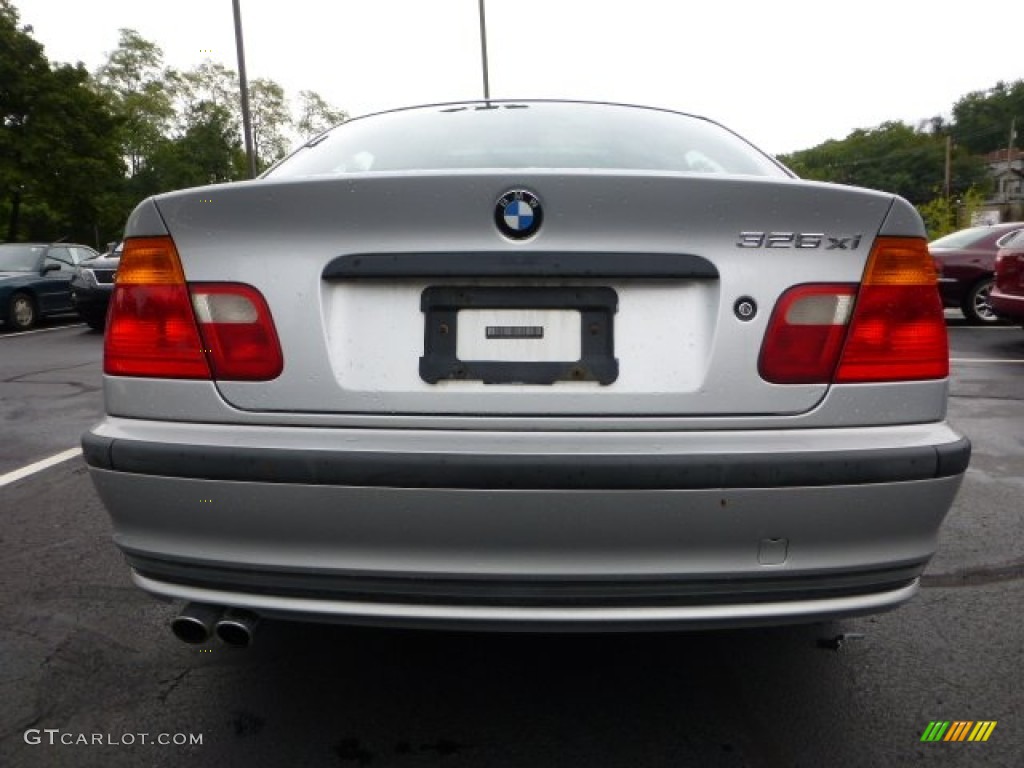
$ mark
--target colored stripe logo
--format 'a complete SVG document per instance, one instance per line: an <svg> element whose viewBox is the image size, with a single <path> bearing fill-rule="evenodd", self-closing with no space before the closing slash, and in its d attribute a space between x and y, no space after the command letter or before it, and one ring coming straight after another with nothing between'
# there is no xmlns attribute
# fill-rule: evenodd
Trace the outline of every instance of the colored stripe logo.
<svg viewBox="0 0 1024 768"><path fill-rule="evenodd" d="M920 742L962 742L966 741L975 742L988 741L998 721L931 721L921 735Z"/></svg>

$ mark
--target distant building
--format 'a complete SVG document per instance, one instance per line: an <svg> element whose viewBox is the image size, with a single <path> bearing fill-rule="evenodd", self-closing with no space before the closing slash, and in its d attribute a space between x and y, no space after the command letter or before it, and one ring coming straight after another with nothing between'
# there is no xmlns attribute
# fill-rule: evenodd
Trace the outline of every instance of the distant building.
<svg viewBox="0 0 1024 768"><path fill-rule="evenodd" d="M993 223L1024 220L1024 151L1015 148L997 150L986 155L985 159L989 175L993 181L993 194L973 217L980 223Z"/></svg>

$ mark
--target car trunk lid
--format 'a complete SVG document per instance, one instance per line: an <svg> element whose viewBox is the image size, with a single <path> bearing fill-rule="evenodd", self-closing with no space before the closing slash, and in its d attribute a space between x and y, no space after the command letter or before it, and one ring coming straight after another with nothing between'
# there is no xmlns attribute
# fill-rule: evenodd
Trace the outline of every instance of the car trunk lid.
<svg viewBox="0 0 1024 768"><path fill-rule="evenodd" d="M269 382L217 382L224 399L242 410L323 413L510 415L708 415L797 414L811 409L824 397L828 384L769 384L758 374L758 356L772 308L787 288L806 283L858 284L875 236L892 204L892 195L792 180L667 173L530 171L384 174L251 183L173 193L157 200L190 282L235 281L251 284L266 297L284 350L283 374ZM534 236L516 241L500 233L495 204L515 189L527 191L539 201L544 221Z"/></svg>

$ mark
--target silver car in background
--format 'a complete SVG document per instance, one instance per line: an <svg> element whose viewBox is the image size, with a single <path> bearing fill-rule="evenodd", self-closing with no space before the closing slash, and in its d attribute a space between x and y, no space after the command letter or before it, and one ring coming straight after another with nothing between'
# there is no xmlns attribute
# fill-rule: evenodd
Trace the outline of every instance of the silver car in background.
<svg viewBox="0 0 1024 768"><path fill-rule="evenodd" d="M806 622L887 610L912 597L968 464L971 445L945 422L949 359L945 326L921 219L907 202L888 193L803 181L734 134L707 119L656 109L595 103L489 101L397 110L350 121L308 143L255 181L179 191L142 201L129 220L105 342L106 417L83 437L85 456L136 584L154 595L189 603L173 627L186 642L203 642L214 632L229 643L247 644L257 617L405 626L557 630L669 629Z"/></svg>

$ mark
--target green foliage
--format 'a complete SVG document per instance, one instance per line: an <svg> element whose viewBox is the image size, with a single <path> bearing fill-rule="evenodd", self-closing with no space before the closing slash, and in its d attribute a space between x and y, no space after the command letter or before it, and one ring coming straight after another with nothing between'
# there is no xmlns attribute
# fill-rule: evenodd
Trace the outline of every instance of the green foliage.
<svg viewBox="0 0 1024 768"><path fill-rule="evenodd" d="M108 54L107 62L96 71L96 84L112 106L121 126L121 138L130 176L134 176L141 171L148 157L168 130L174 117L173 85L176 81L175 73L163 66L163 53L159 46L141 37L134 29L121 29L118 48Z"/></svg>
<svg viewBox="0 0 1024 768"><path fill-rule="evenodd" d="M1018 136L1024 131L1024 79L1008 84L999 81L991 90L968 93L957 101L953 108L954 122L950 133L957 144L976 154L984 154L1008 147L1011 122L1015 119Z"/></svg>
<svg viewBox="0 0 1024 768"><path fill-rule="evenodd" d="M172 138L163 138L156 145L147 159L146 167L135 178L134 192L141 197L166 191L229 181L238 179L238 159L243 153L232 122L234 118L225 107L207 102L200 102L191 108L187 128L182 135Z"/></svg>
<svg viewBox="0 0 1024 768"><path fill-rule="evenodd" d="M939 197L927 202L916 206L924 222L929 240L933 240L957 230L955 205L952 200L943 197Z"/></svg>
<svg viewBox="0 0 1024 768"><path fill-rule="evenodd" d="M119 237L126 217L138 200L164 191L246 178L248 174L242 139L237 73L209 59L185 73L164 66L162 49L132 29L120 29L118 45L92 77L80 66L51 66L28 27L20 28L18 14L10 0L0 0L0 163L0 224L9 239L54 239L65 237L98 245ZM284 154L297 131L304 139L348 117L310 90L300 93L297 118L292 117L284 89L272 80L258 79L249 84L258 167L265 168Z"/></svg>
<svg viewBox="0 0 1024 768"><path fill-rule="evenodd" d="M272 80L261 78L249 82L249 97L252 116L253 147L259 172L263 170L285 155L287 148L287 139L285 133L292 120L287 107L284 89Z"/></svg>
<svg viewBox="0 0 1024 768"><path fill-rule="evenodd" d="M929 241L933 240L963 228L972 226L973 215L983 207L986 196L981 190L972 187L957 198L938 197L930 201L916 206L924 221Z"/></svg>
<svg viewBox="0 0 1024 768"><path fill-rule="evenodd" d="M206 105L212 105L222 110L232 130L241 139L241 119L239 111L239 86L237 74L220 63L207 59L194 69L186 72L174 73L172 88L177 102L177 113L179 118L178 129L184 131L191 127L195 118L201 119Z"/></svg>
<svg viewBox="0 0 1024 768"><path fill-rule="evenodd" d="M964 193L960 198L958 202L959 224L959 228L973 226L974 217L982 208L985 202L986 195L977 189L971 188Z"/></svg>
<svg viewBox="0 0 1024 768"><path fill-rule="evenodd" d="M945 152L945 138L942 134L918 132L904 123L894 121L869 129L858 129L842 140L832 140L811 149L799 151L779 158L801 177L812 179L859 186L895 193L918 205L931 200L944 186ZM962 148L954 148L951 166L951 191L955 194L984 183L985 169L982 163Z"/></svg>
<svg viewBox="0 0 1024 768"><path fill-rule="evenodd" d="M295 117L288 112L288 101L283 88L273 80L257 79L251 83L249 91L254 131L254 141L258 167L264 169L281 157L287 151L293 129L300 140L304 141L348 119L346 112L331 105L316 92L307 90L300 92ZM173 90L178 105L179 131L184 132L191 128L196 115L203 115L202 105L214 105L223 109L231 129L241 143L242 132L239 106L239 82L236 72L208 59L192 70L173 74ZM244 178L245 168L244 161L240 171Z"/></svg>
<svg viewBox="0 0 1024 768"><path fill-rule="evenodd" d="M67 238L94 243L112 235L124 220L117 209L117 189L123 175L117 136L118 123L103 98L91 89L89 74L80 66L51 66L44 56L42 47L31 37L31 28L19 26L17 12L7 0L0 0L0 91L0 217L8 240Z"/></svg>
<svg viewBox="0 0 1024 768"><path fill-rule="evenodd" d="M349 119L349 115L343 110L332 107L317 93L313 91L305 90L299 93L299 111L295 126L301 138L307 141L332 127Z"/></svg>
<svg viewBox="0 0 1024 768"><path fill-rule="evenodd" d="M51 71L46 98L40 100L36 114L38 132L34 139L37 192L61 211L63 228L69 235L76 232L76 238L93 240L97 225L104 230L119 224L116 212L109 210L116 202L122 170L120 151L115 139L117 120L105 103L89 86L89 73L81 66L60 65Z"/></svg>
<svg viewBox="0 0 1024 768"><path fill-rule="evenodd" d="M8 230L7 239L13 239L19 232L19 215L24 202L26 185L30 180L32 173L26 153L26 135L32 132L32 114L38 86L49 74L49 68L43 53L43 48L29 35L30 29L19 28L17 10L5 0L0 0L0 50L4 51L0 59L0 151L0 209Z"/></svg>
<svg viewBox="0 0 1024 768"><path fill-rule="evenodd" d="M163 50L131 29L121 29L119 44L96 74L98 85L110 98L122 124L122 144L128 167L127 196L136 199L171 189L247 178L247 167L242 149L242 129L239 105L239 81L235 71L208 59L190 71L177 71L163 66ZM347 113L330 105L313 91L301 92L298 118L293 120L284 89L273 80L262 78L251 81L249 89L254 149L259 170L267 167L284 155L293 136L292 129L317 132L347 118Z"/></svg>

